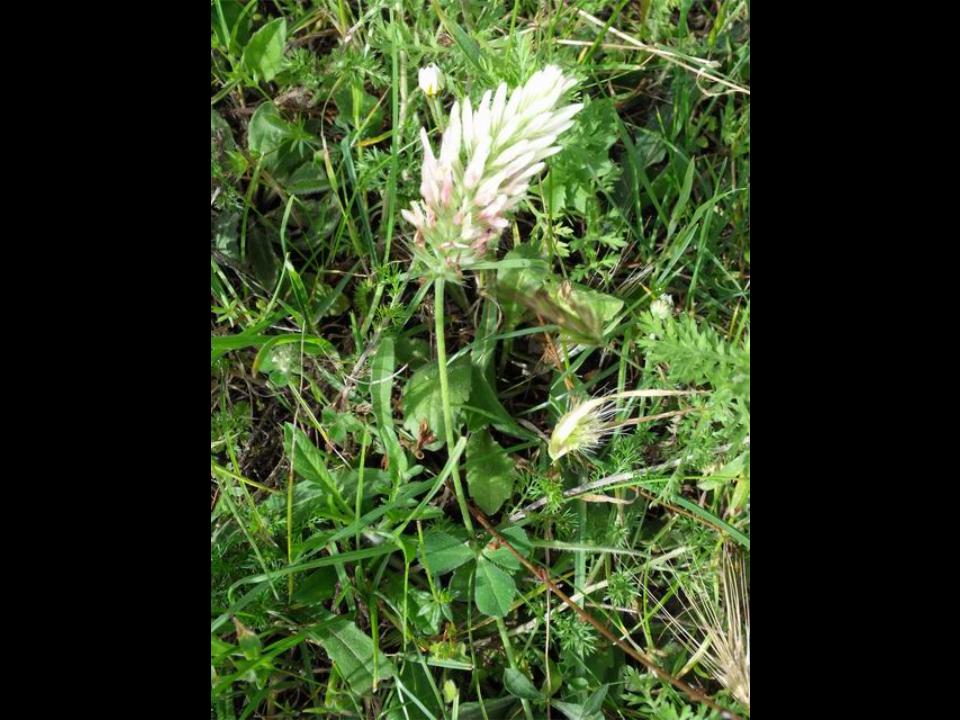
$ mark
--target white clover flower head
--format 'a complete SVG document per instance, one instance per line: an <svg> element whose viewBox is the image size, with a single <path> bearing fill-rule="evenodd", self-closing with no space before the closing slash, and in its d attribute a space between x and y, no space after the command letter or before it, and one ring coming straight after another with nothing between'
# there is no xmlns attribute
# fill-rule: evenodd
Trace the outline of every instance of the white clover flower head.
<svg viewBox="0 0 960 720"><path fill-rule="evenodd" d="M665 320L671 316L674 306L674 302L672 296L668 294L664 294L650 304L650 312L657 318L661 320Z"/></svg>
<svg viewBox="0 0 960 720"><path fill-rule="evenodd" d="M577 83L555 66L547 66L509 94L505 83L485 92L475 109L469 98L453 103L438 155L434 155L426 130L420 129L424 153L420 191L422 199L400 213L417 229L414 244L418 250L427 251L450 267L464 268L483 258L509 224L506 216L524 199L531 180L545 168L544 160L561 149L554 141L573 125L572 117L583 107L578 103L559 106L562 96Z"/></svg>
<svg viewBox="0 0 960 720"><path fill-rule="evenodd" d="M431 64L418 70L418 83L421 90L429 97L434 97L444 88L444 78L442 73L436 64Z"/></svg>

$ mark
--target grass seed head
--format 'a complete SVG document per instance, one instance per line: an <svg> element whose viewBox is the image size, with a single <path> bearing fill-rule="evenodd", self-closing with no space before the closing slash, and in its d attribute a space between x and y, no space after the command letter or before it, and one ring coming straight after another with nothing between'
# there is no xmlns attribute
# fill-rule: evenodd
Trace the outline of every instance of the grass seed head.
<svg viewBox="0 0 960 720"><path fill-rule="evenodd" d="M597 448L605 437L619 428L637 421L610 422L617 411L616 401L632 397L665 397L697 394L698 391L643 389L619 392L582 402L560 418L553 430L548 445L548 451L552 460L556 461L568 454L588 454Z"/></svg>
<svg viewBox="0 0 960 720"><path fill-rule="evenodd" d="M607 422L613 409L606 398L597 398L579 404L558 420L549 441L548 450L551 460L556 461L568 454L582 454L591 452L599 446L604 435L610 432Z"/></svg>
<svg viewBox="0 0 960 720"><path fill-rule="evenodd" d="M675 636L739 702L749 709L750 703L750 631L748 587L744 564L739 554L731 548L724 548L720 562L719 593L715 593L700 577L692 580L682 587L686 598L685 613L693 623L693 629L688 629L684 623L671 615L666 616L668 626Z"/></svg>

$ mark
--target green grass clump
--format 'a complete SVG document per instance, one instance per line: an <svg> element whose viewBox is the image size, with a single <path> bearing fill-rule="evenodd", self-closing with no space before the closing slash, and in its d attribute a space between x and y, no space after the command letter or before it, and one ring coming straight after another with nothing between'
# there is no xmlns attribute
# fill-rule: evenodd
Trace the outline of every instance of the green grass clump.
<svg viewBox="0 0 960 720"><path fill-rule="evenodd" d="M749 13L746 1L534 2L211 0L211 718L316 717L419 719L607 717L681 719L749 716L741 681L731 693L728 672L690 639L723 636L728 610L716 567L735 554L748 574L750 523ZM570 100L584 104L488 254L465 270L452 265L439 274L424 266L413 228L399 213L420 198L423 127L436 149L452 103L506 83L511 89L551 64L578 81ZM551 457L547 446L559 419L590 398L610 398L590 450ZM444 78L434 97L419 90L418 71L434 63ZM527 564L541 569L581 610L569 608ZM584 611L624 641L626 649L583 620ZM718 621L720 628L698 627L698 617ZM487 515L502 539L483 529Z"/></svg>

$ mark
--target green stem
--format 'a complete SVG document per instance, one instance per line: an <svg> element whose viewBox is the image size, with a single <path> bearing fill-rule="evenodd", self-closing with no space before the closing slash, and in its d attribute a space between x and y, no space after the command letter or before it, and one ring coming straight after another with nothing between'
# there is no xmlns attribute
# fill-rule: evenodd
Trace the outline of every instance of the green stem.
<svg viewBox="0 0 960 720"><path fill-rule="evenodd" d="M427 103L433 117L436 127L441 134L445 130L444 115L440 110L437 101L435 97L427 96Z"/></svg>
<svg viewBox="0 0 960 720"><path fill-rule="evenodd" d="M444 329L444 296L445 280L441 276L435 279L434 289L435 295L435 329L438 364L443 409L444 415L445 437L448 453L454 446L454 437L453 414L449 396L449 384L447 372L447 365ZM468 507L465 494L459 477L458 462L452 466L452 477L457 499L465 526L470 534L472 540L475 533Z"/></svg>
<svg viewBox="0 0 960 720"><path fill-rule="evenodd" d="M580 551L575 553L575 574L574 587L579 592L583 592L587 586L586 571L586 552ZM589 543L589 538L586 527L587 519L587 503L582 500L577 501L578 521L578 529L579 541L582 547ZM585 676L585 666L581 663L577 665L574 673L576 677L581 678ZM585 599L581 601L581 606L585 605ZM581 691L582 696L586 695L586 691Z"/></svg>
<svg viewBox="0 0 960 720"><path fill-rule="evenodd" d="M510 667L519 671L513 650L512 644L510 640L504 620L498 617L496 620L497 627L505 650ZM534 720L529 702L525 699L521 699L522 704L525 716L527 720Z"/></svg>
<svg viewBox="0 0 960 720"><path fill-rule="evenodd" d="M435 281L435 328L441 395L443 405L446 442L448 450L454 446L453 414L449 398L449 386L448 382L444 327L444 297L445 279L439 276ZM457 499L465 525L471 537L471 545L477 555L473 540L475 532L465 496L459 476L457 464L452 466L452 475ZM497 626L511 667L517 669L513 648L508 635L506 626L502 618L496 618ZM530 704L527 700L521 700L526 720L534 720Z"/></svg>

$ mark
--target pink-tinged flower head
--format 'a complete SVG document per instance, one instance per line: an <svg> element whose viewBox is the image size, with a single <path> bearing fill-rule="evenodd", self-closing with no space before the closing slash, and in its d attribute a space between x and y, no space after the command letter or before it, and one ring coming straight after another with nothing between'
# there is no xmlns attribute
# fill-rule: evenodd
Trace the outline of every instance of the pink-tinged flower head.
<svg viewBox="0 0 960 720"><path fill-rule="evenodd" d="M573 125L573 117L583 106L577 103L558 106L563 95L575 85L575 80L567 77L555 66L548 66L509 93L505 83L485 92L475 109L468 98L453 104L438 156L434 155L426 130L420 129L424 153L420 191L422 200L400 214L417 229L417 239L436 251L449 264L466 267L486 254L509 224L507 214L522 201L533 178L545 168L544 160L561 149L555 142L558 136Z"/></svg>

